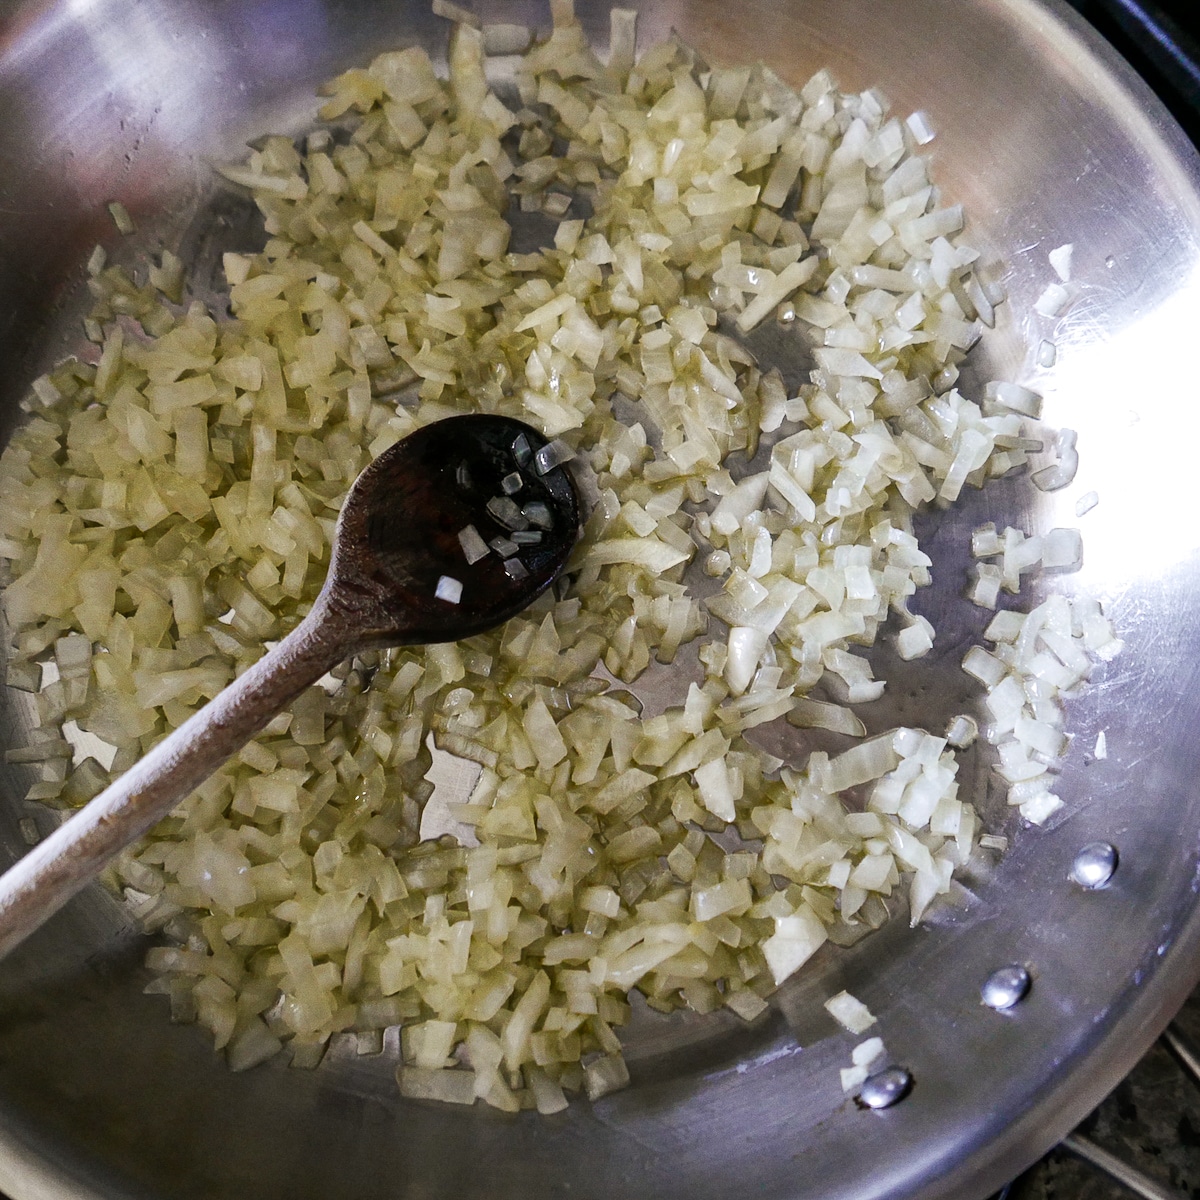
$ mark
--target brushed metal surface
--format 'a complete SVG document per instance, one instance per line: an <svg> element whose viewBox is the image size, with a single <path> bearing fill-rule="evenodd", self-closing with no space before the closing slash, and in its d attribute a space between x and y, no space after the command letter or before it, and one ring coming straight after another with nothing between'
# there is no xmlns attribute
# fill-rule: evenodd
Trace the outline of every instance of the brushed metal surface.
<svg viewBox="0 0 1200 1200"><path fill-rule="evenodd" d="M398 1097L388 1058L361 1058L340 1042L315 1073L274 1066L231 1076L194 1027L170 1027L160 1000L142 996L141 942L102 891L85 892L0 968L0 1187L18 1200L201 1200L415 1200L428 1197L674 1197L979 1198L1062 1136L1131 1067L1200 975L1199 763L1200 533L1192 502L1200 431L1194 365L1200 297L1200 161L1145 87L1064 7L1035 0L664 0L641 5L643 42L676 29L705 56L726 64L762 58L793 83L828 65L845 87L881 86L899 110L925 109L937 130L933 173L947 195L967 205L972 241L1004 268L1010 299L975 356L966 387L1005 377L1045 390L1047 422L1078 429L1081 468L1073 486L1050 497L1008 479L925 523L936 581L917 601L940 629L936 654L901 671L882 649L879 669L896 674L891 696L864 711L874 728L899 718L935 728L971 694L956 664L986 616L962 603L968 529L980 522L1074 526L1077 496L1096 489L1100 506L1083 518L1085 569L1051 585L1102 597L1128 645L1069 711L1073 743L1061 784L1067 808L1041 832L1009 825L978 758L963 765L982 807L1014 840L1003 859L982 852L947 905L915 932L897 923L844 952L827 947L752 1028L726 1015L639 1018L627 1036L633 1087L550 1119L428 1107ZM313 86L382 47L420 40L439 48L447 27L418 0L7 0L0 3L0 404L7 424L30 377L69 347L84 300L81 264L97 239L126 257L103 206L119 198L138 221L137 247L176 246L211 272L221 249L253 244L245 208L213 185L208 162L237 155L242 140L269 130L300 130L314 119ZM820 1001L845 986L871 1007L893 1059L914 1073L913 1093L886 1112L861 1111L841 1094L837 1075L856 1039L834 1027ZM1037 316L1032 305L1052 276L1046 252L1070 241L1079 296L1058 322ZM1007 1014L980 1005L980 988L993 969L1026 963L1034 979L1028 998ZM1067 879L1076 853L1095 840L1116 845L1121 864L1108 887L1088 892ZM9 767L0 778L0 860L19 855L22 779ZM478 0L484 19L548 22L534 0ZM580 2L584 25L603 43L607 7ZM1058 343L1056 367L1036 366L1042 338ZM0 737L17 737L20 709L8 706ZM1089 756L1098 731L1106 731L1108 758Z"/></svg>

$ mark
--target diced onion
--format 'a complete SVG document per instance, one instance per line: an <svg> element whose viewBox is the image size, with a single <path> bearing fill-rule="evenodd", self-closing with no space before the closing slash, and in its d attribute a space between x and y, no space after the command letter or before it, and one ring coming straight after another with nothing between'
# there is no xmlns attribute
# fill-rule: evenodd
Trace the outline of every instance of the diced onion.
<svg viewBox="0 0 1200 1200"><path fill-rule="evenodd" d="M1068 243L1049 251L1048 258L1051 266L1060 280L1065 283L1071 279L1071 269L1073 250L1073 243Z"/></svg>
<svg viewBox="0 0 1200 1200"><path fill-rule="evenodd" d="M862 1033L876 1023L876 1018L863 1003L846 991L842 991L825 1002L824 1007L837 1022L852 1033Z"/></svg>
<svg viewBox="0 0 1200 1200"><path fill-rule="evenodd" d="M449 576L440 576L435 590L435 596L440 599L452 604L460 603L463 590L462 582Z"/></svg>
<svg viewBox="0 0 1200 1200"><path fill-rule="evenodd" d="M473 525L468 525L459 532L458 537L468 564L473 564L489 554L489 547Z"/></svg>
<svg viewBox="0 0 1200 1200"><path fill-rule="evenodd" d="M1051 318L1059 317L1068 307L1072 299L1072 294L1069 288L1063 283L1052 283L1047 285L1034 304L1035 311L1041 315Z"/></svg>

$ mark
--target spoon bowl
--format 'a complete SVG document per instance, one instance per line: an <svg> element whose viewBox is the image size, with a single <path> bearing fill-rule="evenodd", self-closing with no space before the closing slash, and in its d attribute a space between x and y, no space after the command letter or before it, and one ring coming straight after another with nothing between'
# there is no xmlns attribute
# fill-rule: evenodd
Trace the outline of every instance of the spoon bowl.
<svg viewBox="0 0 1200 1200"><path fill-rule="evenodd" d="M285 639L0 877L0 957L12 949L63 905L114 857L178 804L307 687L351 654L384 646L452 641L486 631L522 610L549 586L566 562L579 532L578 502L571 479L560 464L569 453L518 420L475 413L426 425L384 452L365 469L350 490L339 519L327 579L310 612Z"/></svg>
<svg viewBox="0 0 1200 1200"><path fill-rule="evenodd" d="M576 540L579 520L577 499L568 473L555 465L559 449L518 419L471 413L426 425L379 455L359 476L343 507L326 587L330 602L357 625L366 644L393 645L454 641L491 629L527 607L558 575ZM489 548L472 562L464 544ZM456 601L438 596L441 580L444 594L461 590Z"/></svg>

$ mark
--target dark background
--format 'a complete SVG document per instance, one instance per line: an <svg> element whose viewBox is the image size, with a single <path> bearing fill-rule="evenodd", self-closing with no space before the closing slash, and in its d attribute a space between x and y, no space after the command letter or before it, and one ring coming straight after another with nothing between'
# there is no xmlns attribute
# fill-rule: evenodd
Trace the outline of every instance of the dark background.
<svg viewBox="0 0 1200 1200"><path fill-rule="evenodd" d="M1107 39L1153 88L1196 144L1200 146L1200 2L1196 0L1066 0Z"/></svg>

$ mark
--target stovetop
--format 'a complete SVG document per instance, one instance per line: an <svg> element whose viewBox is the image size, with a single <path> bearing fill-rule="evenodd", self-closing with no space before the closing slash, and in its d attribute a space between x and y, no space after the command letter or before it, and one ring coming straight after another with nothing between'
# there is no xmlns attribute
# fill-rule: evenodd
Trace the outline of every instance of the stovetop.
<svg viewBox="0 0 1200 1200"><path fill-rule="evenodd" d="M992 1200L1126 1200L1139 1194L1149 1200L1182 1200L1200 1197L1200 1077L1195 1074L1196 1047L1200 1047L1200 988L1185 1005L1168 1032L1066 1142L1017 1179ZM1112 1155L1108 1168L1128 1173L1123 1185L1104 1170L1078 1156L1080 1151Z"/></svg>
<svg viewBox="0 0 1200 1200"><path fill-rule="evenodd" d="M1106 38L1154 90L1196 145L1200 146L1200 7L1195 0L1066 0Z"/></svg>

